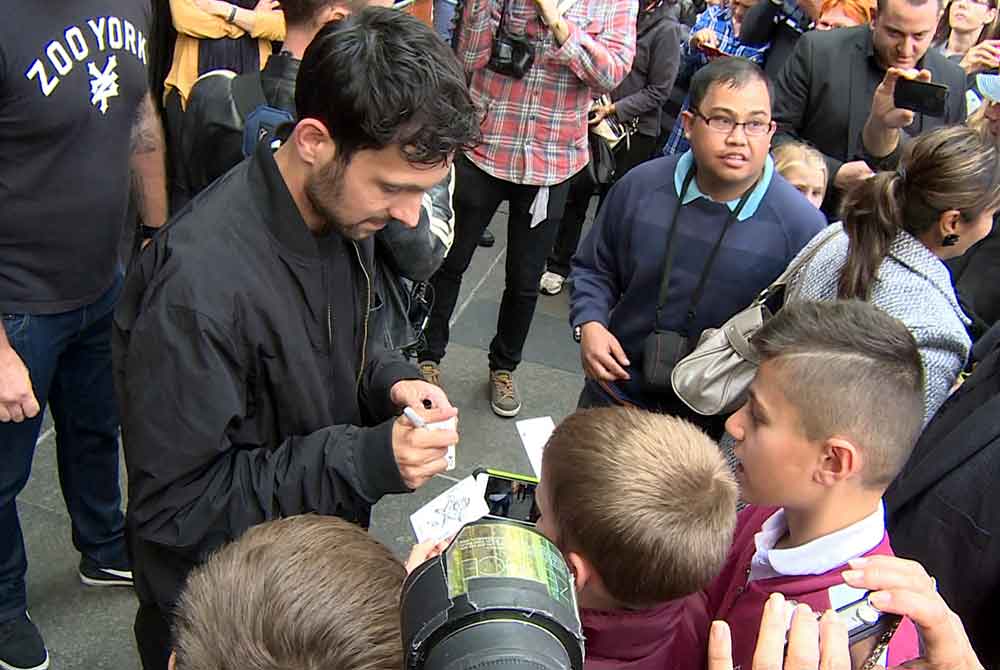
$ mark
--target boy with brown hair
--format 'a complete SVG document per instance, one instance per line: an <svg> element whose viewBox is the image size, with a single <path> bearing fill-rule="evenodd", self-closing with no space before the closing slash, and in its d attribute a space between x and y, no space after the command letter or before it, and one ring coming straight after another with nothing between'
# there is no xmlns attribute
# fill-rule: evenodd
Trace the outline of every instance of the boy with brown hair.
<svg viewBox="0 0 1000 670"><path fill-rule="evenodd" d="M624 408L601 408L579 411L565 419L553 432L544 452L541 481L536 498L541 515L536 527L562 550L575 579L586 642L586 669L663 670L667 668L701 668L705 646L705 631L696 631L680 617L682 598L703 589L718 572L730 545L735 519L737 485L716 444L694 426L677 418ZM668 652L675 637L701 650L683 657L671 657Z"/></svg>
<svg viewBox="0 0 1000 670"><path fill-rule="evenodd" d="M301 515L252 526L240 539L228 544L190 574L174 617L175 649L170 658L170 670L218 670L229 667L245 670L269 670L326 668L342 670L401 670L403 661L399 603L405 568L387 548L356 525L330 516Z"/></svg>
<svg viewBox="0 0 1000 670"><path fill-rule="evenodd" d="M845 605L840 596L849 562L862 556L893 555L885 529L882 494L904 464L921 429L923 417L923 371L915 339L903 324L867 303L856 301L797 302L786 306L755 335L752 341L761 362L745 405L728 419L726 429L736 440L737 475L743 500L751 504L740 513L732 550L720 575L707 591L707 618L725 620L732 630L734 666L750 667L761 611L770 594L777 592L818 612ZM888 647L888 667L917 656L916 635L911 623L905 620ZM855 668L863 664L875 646L874 637L851 648ZM707 628L703 612L689 606L685 617Z"/></svg>

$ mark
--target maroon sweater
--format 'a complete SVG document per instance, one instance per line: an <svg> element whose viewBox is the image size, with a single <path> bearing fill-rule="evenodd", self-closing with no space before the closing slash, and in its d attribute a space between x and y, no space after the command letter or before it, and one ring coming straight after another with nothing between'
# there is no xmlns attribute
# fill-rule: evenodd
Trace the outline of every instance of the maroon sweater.
<svg viewBox="0 0 1000 670"><path fill-rule="evenodd" d="M617 610L605 611L581 608L580 612L585 638L585 670L703 670L707 643L705 632L694 629L693 619L683 616L688 599L679 599L650 609L640 610ZM700 599L700 593L693 597ZM680 653L672 654L677 649Z"/></svg>
<svg viewBox="0 0 1000 670"><path fill-rule="evenodd" d="M827 588L844 583L840 573L850 567L845 564L823 574L782 577L748 581L751 562L756 550L754 537L764 523L778 509L749 506L740 513L732 548L721 573L706 591L707 611L689 607L685 609L685 618L692 619L692 625L699 630L706 630L711 620L720 619L728 623L732 631L734 667L750 669L764 605L772 593L780 591L788 600L808 604L815 612L824 612L831 607ZM904 619L889 645L889 667L919 656L916 630L911 621ZM893 555L888 536L884 535L882 541L865 555ZM681 649L673 648L674 653L681 653Z"/></svg>

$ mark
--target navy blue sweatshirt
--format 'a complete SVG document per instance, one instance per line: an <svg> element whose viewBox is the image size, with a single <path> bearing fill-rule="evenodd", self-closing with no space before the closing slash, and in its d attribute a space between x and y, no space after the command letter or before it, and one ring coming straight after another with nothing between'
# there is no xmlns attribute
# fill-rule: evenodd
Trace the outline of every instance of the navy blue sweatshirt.
<svg viewBox="0 0 1000 670"><path fill-rule="evenodd" d="M617 382L616 390L628 400L650 409L658 408L658 400L641 390L641 353L644 340L653 332L657 300L664 265L669 228L679 201L674 175L680 155L650 161L633 169L612 188L598 218L572 261L571 326L597 321L615 334L631 362L629 382ZM823 215L775 171L761 201L750 217L734 223L727 232L708 279L689 334L695 341L704 329L717 327L746 306L783 271L803 246L827 224ZM691 298L709 255L730 213L725 204L700 198L685 205L679 213L673 265L666 302L660 325L661 329L682 331Z"/></svg>

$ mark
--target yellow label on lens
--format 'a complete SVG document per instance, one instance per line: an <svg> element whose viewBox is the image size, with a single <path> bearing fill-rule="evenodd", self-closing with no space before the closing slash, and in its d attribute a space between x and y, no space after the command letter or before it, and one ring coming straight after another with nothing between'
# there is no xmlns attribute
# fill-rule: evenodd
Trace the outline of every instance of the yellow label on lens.
<svg viewBox="0 0 1000 670"><path fill-rule="evenodd" d="M544 537L528 527L513 523L496 522L476 524L464 527L445 553L450 598L469 593L469 581L478 578L515 578L536 582L544 586L552 598L576 613L575 591L571 575L559 550Z"/></svg>

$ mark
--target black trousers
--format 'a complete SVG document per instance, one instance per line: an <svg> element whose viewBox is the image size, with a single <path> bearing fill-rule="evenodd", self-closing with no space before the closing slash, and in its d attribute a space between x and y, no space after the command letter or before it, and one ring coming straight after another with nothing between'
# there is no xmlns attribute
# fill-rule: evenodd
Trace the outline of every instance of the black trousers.
<svg viewBox="0 0 1000 670"><path fill-rule="evenodd" d="M594 191L594 186L586 176L586 170L573 179L553 250L547 261L547 270L565 277L570 274L570 262L578 247L589 204ZM656 138L637 134L630 137L630 144L616 152L615 180L619 179L634 167L649 159L656 145ZM601 189L598 212L611 185Z"/></svg>
<svg viewBox="0 0 1000 670"><path fill-rule="evenodd" d="M164 108L164 124L167 147L166 155L167 159L168 191L169 214L175 213L191 199L186 184L185 167L182 163L181 140L181 131L184 113L180 95L176 89L171 89L166 98Z"/></svg>
<svg viewBox="0 0 1000 670"><path fill-rule="evenodd" d="M470 264L479 239L502 201L509 202L508 240L505 269L505 286L501 301L496 332L489 349L490 370L514 370L520 362L538 297L538 283L555 238L569 189L570 179L550 187L546 219L532 229L529 209L538 191L538 186L520 185L493 177L476 166L463 155L456 158L455 217L454 242L442 266L432 278L435 300L426 331L426 347L418 353L418 360L439 362L444 356L450 335L449 322L456 306L463 275Z"/></svg>
<svg viewBox="0 0 1000 670"><path fill-rule="evenodd" d="M134 623L134 633L143 670L166 670L168 666L168 660L173 648L170 625L166 616L157 606L144 603L140 603Z"/></svg>

